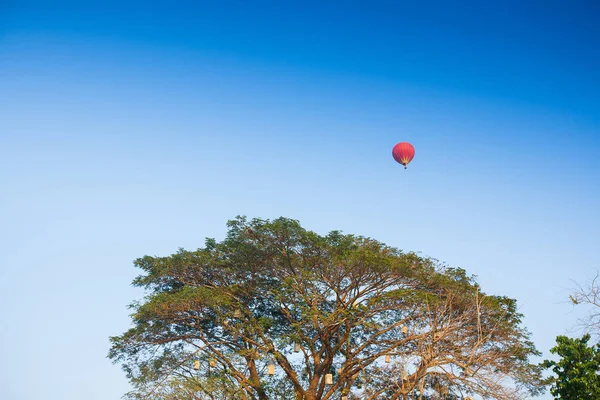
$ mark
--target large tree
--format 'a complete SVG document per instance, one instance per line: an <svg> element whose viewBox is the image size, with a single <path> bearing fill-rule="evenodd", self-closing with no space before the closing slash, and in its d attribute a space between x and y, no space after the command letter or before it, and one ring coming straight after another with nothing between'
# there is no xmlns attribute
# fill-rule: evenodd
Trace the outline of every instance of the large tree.
<svg viewBox="0 0 600 400"><path fill-rule="evenodd" d="M133 327L122 335L113 338L109 357L122 364L135 389L128 395L133 398L190 399L277 399L320 400L360 397L372 399L460 399L475 395L483 398L512 400L541 391L540 369L529 362L529 358L538 354L523 324L514 299L483 294L478 284L461 269L448 268L434 260L398 250L371 239L333 231L325 236L303 229L297 221L283 218L272 221L239 217L228 222L228 232L223 242L207 239L204 247L194 251L181 250L170 257L143 257L134 262L143 272L133 283L147 290L147 297L132 305Z"/></svg>

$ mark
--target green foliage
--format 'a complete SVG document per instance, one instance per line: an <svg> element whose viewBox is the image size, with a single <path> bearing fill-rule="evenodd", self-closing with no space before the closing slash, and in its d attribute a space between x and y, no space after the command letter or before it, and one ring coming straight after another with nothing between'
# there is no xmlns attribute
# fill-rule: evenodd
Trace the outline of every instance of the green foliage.
<svg viewBox="0 0 600 400"><path fill-rule="evenodd" d="M109 357L122 365L134 388L129 397L155 398L284 399L328 400L354 392L373 398L401 398L412 392L429 399L441 390L450 398L470 393L486 398L511 399L523 393L537 394L541 389L539 368L529 363L530 356L539 354L530 339L514 299L484 294L477 283L461 269L444 267L434 260L398 250L372 239L334 231L324 236L306 230L295 220L280 218L272 221L238 218L228 222L228 233L222 242L207 238L204 247L193 251L180 250L169 257L141 257L134 264L143 271L132 283L147 290L146 298L131 305L133 327L122 335L113 338ZM266 373L271 362L278 367L274 375ZM333 384L325 383L328 372L336 375ZM394 360L389 363L382 361L387 355Z"/></svg>
<svg viewBox="0 0 600 400"><path fill-rule="evenodd" d="M556 354L560 357L559 361L554 361L546 360L542 363L542 367L547 369L550 368L554 374L546 382L551 385L550 393L557 399L581 400L594 399L600 399L600 377L598 376L600 365L600 345L588 345L591 336L587 334L580 338L571 338L564 336L558 336L556 340L557 345L550 350L552 354Z"/></svg>

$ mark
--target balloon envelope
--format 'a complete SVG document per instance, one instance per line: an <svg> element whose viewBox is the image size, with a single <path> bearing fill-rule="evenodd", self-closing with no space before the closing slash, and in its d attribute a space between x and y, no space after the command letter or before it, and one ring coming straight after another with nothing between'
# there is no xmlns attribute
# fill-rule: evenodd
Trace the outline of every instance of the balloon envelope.
<svg viewBox="0 0 600 400"><path fill-rule="evenodd" d="M400 142L395 145L392 151L392 154L395 161L405 166L405 169L409 162L410 163L413 158L415 154L415 149L410 143L406 142Z"/></svg>

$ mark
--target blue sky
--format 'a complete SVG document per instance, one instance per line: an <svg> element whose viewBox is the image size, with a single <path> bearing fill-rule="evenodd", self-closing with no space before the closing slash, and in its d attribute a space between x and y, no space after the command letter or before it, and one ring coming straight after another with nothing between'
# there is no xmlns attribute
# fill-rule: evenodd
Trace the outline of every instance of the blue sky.
<svg viewBox="0 0 600 400"><path fill-rule="evenodd" d="M517 298L536 343L546 357L556 335L569 333L579 315L567 302L568 288L594 275L600 238L600 49L600 7L597 2L421 2L417 5L400 2L270 2L111 3L11 2L0 11L0 179L0 300L4 304L0 337L0 386L6 399L116 399L129 389L123 373L106 358L109 337L129 328L127 304L143 295L129 285L136 273L131 260L145 254L162 255L203 245L204 236L222 238L227 220L239 214L267 218L287 216L322 234L334 229L370 236L403 249L420 251L477 275L485 291ZM406 171L393 162L390 149L400 140L414 143L417 155Z"/></svg>

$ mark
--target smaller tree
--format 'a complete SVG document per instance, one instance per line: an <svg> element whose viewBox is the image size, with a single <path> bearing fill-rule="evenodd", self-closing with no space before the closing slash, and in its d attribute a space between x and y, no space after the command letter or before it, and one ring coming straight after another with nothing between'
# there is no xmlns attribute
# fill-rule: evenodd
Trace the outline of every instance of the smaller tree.
<svg viewBox="0 0 600 400"><path fill-rule="evenodd" d="M597 375L600 364L600 345L587 346L591 336L587 334L580 339L574 339L564 336L558 336L556 340L558 344L549 351L553 354L556 354L561 357L559 361L555 361L545 360L542 364L542 368L551 368L555 376L549 377L545 382L551 386L550 393L557 399L600 399L600 377Z"/></svg>
<svg viewBox="0 0 600 400"><path fill-rule="evenodd" d="M579 320L579 326L586 332L590 332L596 339L600 338L600 271L596 271L596 275L584 284L576 283L576 287L572 291L569 297L572 303L576 306L581 307L587 307L588 311L587 315Z"/></svg>

